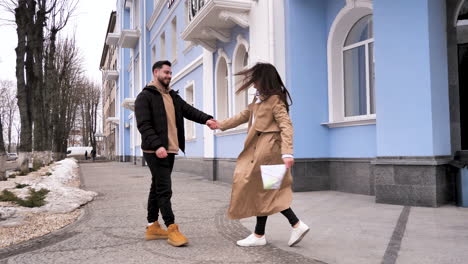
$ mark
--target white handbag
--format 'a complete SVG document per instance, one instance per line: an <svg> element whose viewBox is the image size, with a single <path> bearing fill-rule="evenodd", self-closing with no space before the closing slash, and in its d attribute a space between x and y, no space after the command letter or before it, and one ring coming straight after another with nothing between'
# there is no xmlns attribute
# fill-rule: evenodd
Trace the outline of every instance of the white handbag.
<svg viewBox="0 0 468 264"><path fill-rule="evenodd" d="M281 185L283 179L285 175L287 170L285 165L283 164L280 164L276 165L260 165L261 173L263 184L264 189L279 189Z"/></svg>

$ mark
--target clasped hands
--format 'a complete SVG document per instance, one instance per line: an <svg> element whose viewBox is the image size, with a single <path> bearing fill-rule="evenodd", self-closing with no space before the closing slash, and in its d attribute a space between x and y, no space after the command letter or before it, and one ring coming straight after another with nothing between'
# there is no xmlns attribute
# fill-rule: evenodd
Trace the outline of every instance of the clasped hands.
<svg viewBox="0 0 468 264"><path fill-rule="evenodd" d="M213 130L218 129L219 129L218 121L214 119L211 119L207 121L206 124L209 128Z"/></svg>
<svg viewBox="0 0 468 264"><path fill-rule="evenodd" d="M168 155L167 150L163 147L161 147L156 150L156 156L159 158L166 158ZM211 119L207 121L206 124L210 129L214 130L219 128L217 120Z"/></svg>

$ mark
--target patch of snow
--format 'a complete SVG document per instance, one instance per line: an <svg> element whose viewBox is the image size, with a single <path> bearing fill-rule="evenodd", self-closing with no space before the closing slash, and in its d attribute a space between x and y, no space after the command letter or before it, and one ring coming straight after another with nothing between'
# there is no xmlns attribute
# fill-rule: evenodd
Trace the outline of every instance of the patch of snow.
<svg viewBox="0 0 468 264"><path fill-rule="evenodd" d="M31 185L26 188L21 189L16 192L19 197L24 198L28 196L29 188L33 188L37 191L43 188L50 190L45 200L46 202L45 206L32 208L21 207L17 207L17 210L23 212L32 212L36 213L40 212L61 213L68 213L73 211L79 207L93 200L97 194L96 192L88 191L75 187L67 186L66 183L75 180L79 179L79 171L77 161L73 158L67 158L54 164L49 171L53 174L49 176L43 176L35 180L23 182Z"/></svg>

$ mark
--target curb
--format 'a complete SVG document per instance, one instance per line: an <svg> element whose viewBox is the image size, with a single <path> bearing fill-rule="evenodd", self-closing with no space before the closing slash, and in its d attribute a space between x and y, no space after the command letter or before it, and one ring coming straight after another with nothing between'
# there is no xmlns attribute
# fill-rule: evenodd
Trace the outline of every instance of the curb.
<svg viewBox="0 0 468 264"><path fill-rule="evenodd" d="M2 262L6 259L13 256L43 248L52 245L70 238L74 236L79 234L81 232L72 231L72 229L89 219L89 210L88 206L92 201L76 209L82 209L80 215L77 220L59 229L39 237L33 238L29 240L0 249L0 262ZM84 181L81 169L79 167L80 187L81 189L85 189Z"/></svg>

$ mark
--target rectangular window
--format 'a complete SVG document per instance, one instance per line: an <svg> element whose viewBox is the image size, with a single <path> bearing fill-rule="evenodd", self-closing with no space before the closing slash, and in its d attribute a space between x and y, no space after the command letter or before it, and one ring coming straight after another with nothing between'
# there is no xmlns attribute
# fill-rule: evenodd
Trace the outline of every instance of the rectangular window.
<svg viewBox="0 0 468 264"><path fill-rule="evenodd" d="M186 134L185 136L187 140L194 139L195 137L195 124L194 122L187 119L185 119L185 128ZM194 89L193 84L191 84L185 88L185 99L188 104L192 106L194 106Z"/></svg>
<svg viewBox="0 0 468 264"><path fill-rule="evenodd" d="M370 111L371 115L376 113L375 100L375 85L374 60L374 43L369 43L369 72L370 100Z"/></svg>
<svg viewBox="0 0 468 264"><path fill-rule="evenodd" d="M177 57L177 17L174 17L171 23L172 32L171 37L171 47L172 57L172 61L175 61Z"/></svg>
<svg viewBox="0 0 468 264"><path fill-rule="evenodd" d="M367 114L367 99L366 76L366 66L365 46L360 46L355 48L344 51L344 81L345 85L344 90L345 112L345 117L365 115Z"/></svg>
<svg viewBox="0 0 468 264"><path fill-rule="evenodd" d="M139 4L139 0L134 0L133 13L133 28L135 29L140 28L140 24L139 15L140 11Z"/></svg>
<svg viewBox="0 0 468 264"><path fill-rule="evenodd" d="M163 32L160 37L160 58L161 60L165 60L166 58L166 41L165 32Z"/></svg>
<svg viewBox="0 0 468 264"><path fill-rule="evenodd" d="M138 56L134 63L135 63L133 69L134 67L134 78L135 82L133 95L136 97L141 89L141 84L140 80L141 80L140 72L139 57L141 56Z"/></svg>
<svg viewBox="0 0 468 264"><path fill-rule="evenodd" d="M156 61L156 45L153 45L152 48L152 54L151 52L152 56L151 54L152 63L153 65Z"/></svg>

